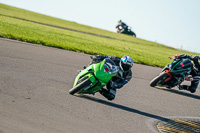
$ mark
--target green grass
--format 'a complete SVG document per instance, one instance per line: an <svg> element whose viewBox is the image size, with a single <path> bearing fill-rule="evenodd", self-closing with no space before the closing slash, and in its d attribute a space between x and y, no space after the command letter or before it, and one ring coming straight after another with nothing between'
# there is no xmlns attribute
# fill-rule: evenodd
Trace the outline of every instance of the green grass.
<svg viewBox="0 0 200 133"><path fill-rule="evenodd" d="M111 39L94 36L77 32L56 28L35 23L21 20L14 18L3 16L0 15L0 37L8 38L33 43L69 50L86 53L93 54L99 54L117 56L129 55L133 58L134 62L148 65L162 67L169 63L170 61L167 57L171 56L175 54L196 54L190 52L178 50L173 48L152 42L129 36L111 32L79 24L72 22L51 17L12 7L6 5L0 4L0 14L16 17L48 24L82 31L109 37L113 38L115 39Z"/></svg>

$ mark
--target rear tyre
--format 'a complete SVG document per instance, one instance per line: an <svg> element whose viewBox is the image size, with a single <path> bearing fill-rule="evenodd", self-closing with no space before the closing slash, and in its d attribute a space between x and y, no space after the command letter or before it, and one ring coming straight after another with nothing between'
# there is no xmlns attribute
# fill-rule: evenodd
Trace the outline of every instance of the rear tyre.
<svg viewBox="0 0 200 133"><path fill-rule="evenodd" d="M165 71L164 73L162 73L158 76L153 79L150 83L150 86L153 87L157 86L158 84L159 83L164 80L168 77L168 75Z"/></svg>
<svg viewBox="0 0 200 133"><path fill-rule="evenodd" d="M85 87L90 85L91 83L90 79L87 79L77 85L71 89L69 90L69 94L73 95Z"/></svg>

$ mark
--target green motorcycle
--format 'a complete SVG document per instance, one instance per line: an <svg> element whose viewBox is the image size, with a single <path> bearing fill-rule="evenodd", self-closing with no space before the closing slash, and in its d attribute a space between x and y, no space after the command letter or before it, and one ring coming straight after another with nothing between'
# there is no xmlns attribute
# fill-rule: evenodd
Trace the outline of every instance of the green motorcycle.
<svg viewBox="0 0 200 133"><path fill-rule="evenodd" d="M80 72L75 79L75 81L72 89L69 90L69 93L73 95L76 93L79 94L94 94L99 91L108 83L113 76L116 76L117 72L118 72L119 68L110 58L105 58L104 60L96 64L92 64Z"/></svg>

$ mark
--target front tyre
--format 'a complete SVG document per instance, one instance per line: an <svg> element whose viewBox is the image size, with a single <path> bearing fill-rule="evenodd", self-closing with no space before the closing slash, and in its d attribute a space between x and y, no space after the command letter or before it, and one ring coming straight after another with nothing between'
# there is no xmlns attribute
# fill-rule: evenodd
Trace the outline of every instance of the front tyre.
<svg viewBox="0 0 200 133"><path fill-rule="evenodd" d="M89 86L91 83L90 79L87 79L77 85L71 89L69 90L69 94L73 95L85 87Z"/></svg>
<svg viewBox="0 0 200 133"><path fill-rule="evenodd" d="M156 86L168 77L168 74L165 72L162 73L158 76L153 79L150 83L151 88L152 87L155 87Z"/></svg>

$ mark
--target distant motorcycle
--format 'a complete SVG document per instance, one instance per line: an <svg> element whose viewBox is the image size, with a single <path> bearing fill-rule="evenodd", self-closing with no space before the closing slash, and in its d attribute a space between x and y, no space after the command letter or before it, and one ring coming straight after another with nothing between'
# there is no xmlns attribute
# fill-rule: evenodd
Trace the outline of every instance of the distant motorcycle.
<svg viewBox="0 0 200 133"><path fill-rule="evenodd" d="M187 58L184 58L180 59L173 56L173 57L169 59L173 59L173 61L169 64L164 67L161 73L157 76L150 82L150 86L153 87L158 86L163 87L172 88L176 86L179 86L188 76L192 70L192 68L193 64L191 60ZM199 80L200 78L198 76L195 78L191 80L195 81L193 80Z"/></svg>
<svg viewBox="0 0 200 133"><path fill-rule="evenodd" d="M130 29L132 28L126 25L119 25L115 28L117 29L117 33L120 33L130 35L136 37L136 34Z"/></svg>

